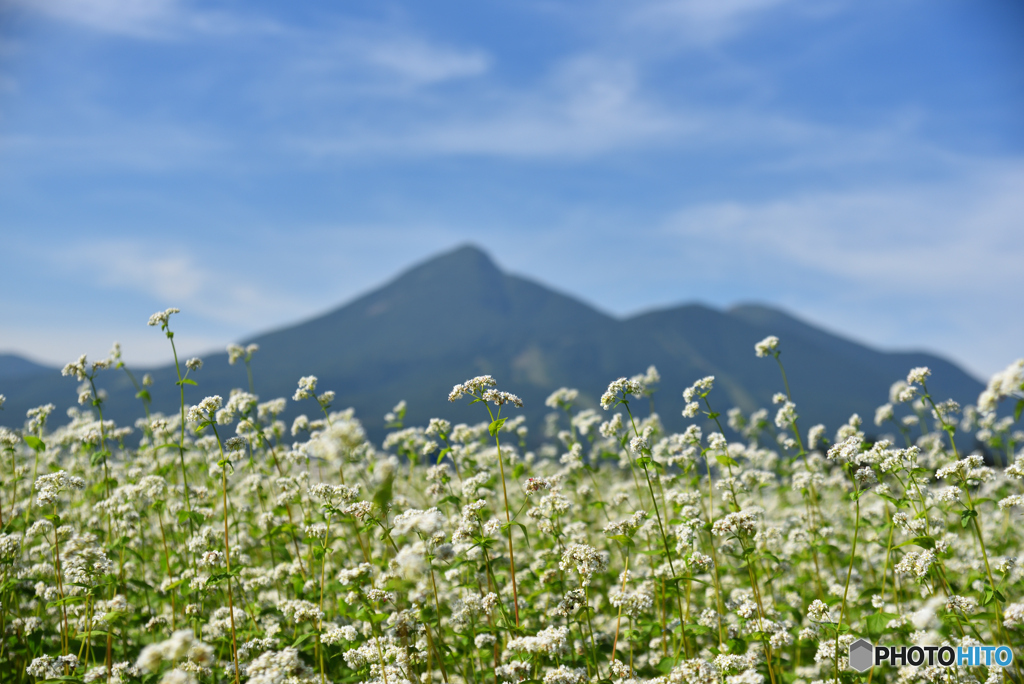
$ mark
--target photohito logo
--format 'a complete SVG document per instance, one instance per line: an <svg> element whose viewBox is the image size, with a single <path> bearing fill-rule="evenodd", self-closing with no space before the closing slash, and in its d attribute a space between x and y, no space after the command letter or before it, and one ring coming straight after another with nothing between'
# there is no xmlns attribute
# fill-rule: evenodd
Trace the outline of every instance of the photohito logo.
<svg viewBox="0 0 1024 684"><path fill-rule="evenodd" d="M932 666L937 664L944 667L963 666L996 665L1004 668L1013 662L1013 653L1008 646L973 646L969 647L935 646L876 646L862 637L849 645L849 663L851 668L859 672L865 672L873 666L887 663L891 666L896 667L907 665L916 666L926 665Z"/></svg>

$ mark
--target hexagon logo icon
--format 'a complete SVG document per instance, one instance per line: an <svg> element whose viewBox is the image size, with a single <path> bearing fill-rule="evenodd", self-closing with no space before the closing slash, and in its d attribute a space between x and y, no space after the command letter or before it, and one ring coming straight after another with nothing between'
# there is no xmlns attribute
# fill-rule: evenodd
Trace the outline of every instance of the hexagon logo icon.
<svg viewBox="0 0 1024 684"><path fill-rule="evenodd" d="M874 656L874 645L866 639L861 638L849 645L849 663L851 668L859 672L865 672L873 666Z"/></svg>

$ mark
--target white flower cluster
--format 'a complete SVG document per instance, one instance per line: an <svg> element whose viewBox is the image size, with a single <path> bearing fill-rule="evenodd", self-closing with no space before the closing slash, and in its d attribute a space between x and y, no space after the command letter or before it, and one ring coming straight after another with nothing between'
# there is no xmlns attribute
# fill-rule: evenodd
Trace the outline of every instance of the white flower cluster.
<svg viewBox="0 0 1024 684"><path fill-rule="evenodd" d="M181 313L178 308L169 308L161 312L156 312L149 317L148 324L150 326L156 326L165 327L169 321L169 317L173 314Z"/></svg>
<svg viewBox="0 0 1024 684"><path fill-rule="evenodd" d="M641 381L637 379L629 379L622 377L611 382L603 395L601 396L600 403L603 409L607 410L613 406L618 400L623 399L628 395L632 395L638 398L644 396L644 387Z"/></svg>
<svg viewBox="0 0 1024 684"><path fill-rule="evenodd" d="M188 422L193 423L199 423L208 420L215 420L217 410L221 408L223 401L221 396L217 395L213 395L204 398L200 403L189 408L187 415Z"/></svg>
<svg viewBox="0 0 1024 684"><path fill-rule="evenodd" d="M777 354L779 350L779 338L773 335L767 337L755 344L755 353L757 357L765 357L771 355Z"/></svg>
<svg viewBox="0 0 1024 684"><path fill-rule="evenodd" d="M580 576L582 586L589 586L595 573L605 570L608 564L608 556L606 552L602 552L589 545L577 543L572 543L563 552L559 567L564 571L574 568Z"/></svg>
<svg viewBox="0 0 1024 684"><path fill-rule="evenodd" d="M579 394L579 390L562 387L556 390L549 395L545 401L546 407L554 408L569 409L577 399Z"/></svg>
<svg viewBox="0 0 1024 684"><path fill-rule="evenodd" d="M1024 358L1015 361L1006 368L992 376L985 390L978 397L978 410L984 413L990 413L995 411L999 402L1015 393L1020 394L1024 389Z"/></svg>
<svg viewBox="0 0 1024 684"><path fill-rule="evenodd" d="M569 629L564 626L556 626L543 629L534 636L527 636L510 639L507 644L508 650L535 654L544 654L552 656L558 656L568 653L569 647Z"/></svg>
<svg viewBox="0 0 1024 684"><path fill-rule="evenodd" d="M254 353L259 350L259 345L254 343L249 344L245 347L232 343L227 346L228 360L230 365L234 365L238 360L243 359L248 362Z"/></svg>
<svg viewBox="0 0 1024 684"><path fill-rule="evenodd" d="M453 402L465 395L477 397L481 395L485 389L497 385L495 380L490 374L476 377L454 386L448 397L449 402Z"/></svg>
<svg viewBox="0 0 1024 684"><path fill-rule="evenodd" d="M41 505L50 505L57 501L59 493L71 489L83 489L85 485L84 478L70 475L63 469L54 473L40 476L35 483L35 488L37 492L37 502Z"/></svg>

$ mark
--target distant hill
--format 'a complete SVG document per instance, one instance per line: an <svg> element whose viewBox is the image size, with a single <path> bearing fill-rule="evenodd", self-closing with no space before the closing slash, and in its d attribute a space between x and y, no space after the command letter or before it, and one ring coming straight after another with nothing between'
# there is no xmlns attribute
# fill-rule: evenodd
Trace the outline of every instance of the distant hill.
<svg viewBox="0 0 1024 684"><path fill-rule="evenodd" d="M16 379L39 374L44 373L50 370L48 367L34 362L14 354L4 353L0 353L0 384Z"/></svg>
<svg viewBox="0 0 1024 684"><path fill-rule="evenodd" d="M400 399L408 401L407 425L424 424L431 416L476 423L484 418L482 407L447 403L447 394L455 383L479 374L493 374L501 388L522 396L532 430L541 429L545 396L562 385L580 389L582 403L594 407L610 380L643 372L654 363L663 377L654 405L670 430L683 426L681 391L699 377L716 375L714 405L722 411L735 405L747 411L771 405L771 396L783 388L775 362L754 357L754 344L771 333L781 337L784 361L803 427L825 422L831 432L856 411L869 423L875 407L887 400L889 386L914 366L927 365L934 371L930 387L936 396L973 404L984 385L947 360L920 352L881 352L842 338L767 306L745 305L722 311L695 303L660 309L625 318L611 317L576 299L519 276L505 273L479 248L466 246L430 259L375 290L322 316L245 340L261 345L252 362L256 393L263 399L288 397L288 416L317 413L314 403L290 401L300 375L318 375L318 390L336 390L335 409L352 406L378 443L384 434L383 416ZM0 392L9 397L0 424L21 426L27 408L50 402L58 405L57 421L75 400L75 381L9 355L0 357ZM204 368L193 376L200 385L186 389L186 400L193 404L209 394L227 395L232 387L247 387L244 367L228 365L226 352L204 358ZM100 385L108 390L107 416L128 424L143 413L124 372L102 372ZM178 397L173 366L152 369L154 410L176 412Z"/></svg>

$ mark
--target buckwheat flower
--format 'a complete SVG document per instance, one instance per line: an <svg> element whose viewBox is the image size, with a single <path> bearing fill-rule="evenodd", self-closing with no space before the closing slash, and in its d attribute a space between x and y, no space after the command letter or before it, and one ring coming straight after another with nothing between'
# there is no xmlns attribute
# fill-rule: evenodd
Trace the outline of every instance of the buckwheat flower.
<svg viewBox="0 0 1024 684"><path fill-rule="evenodd" d="M630 441L630 449L635 455L640 456L646 451L650 451L650 445L647 439L643 436L634 436Z"/></svg>
<svg viewBox="0 0 1024 684"><path fill-rule="evenodd" d="M978 410L984 413L991 413L995 411L999 402L1012 394L1021 392L1024 388L1024 358L1017 360L1001 371L992 376L985 390L978 397Z"/></svg>
<svg viewBox="0 0 1024 684"><path fill-rule="evenodd" d="M667 681L673 684L716 684L720 681L719 672L713 664L701 658L683 660L679 665L672 668Z"/></svg>
<svg viewBox="0 0 1024 684"><path fill-rule="evenodd" d="M831 622L831 618L829 606L822 601L817 599L815 599L809 606L807 612L807 618L813 622Z"/></svg>
<svg viewBox="0 0 1024 684"><path fill-rule="evenodd" d="M971 470L982 467L984 463L983 457L978 454L973 454L941 468L936 471L936 479L945 479L954 475L958 475L965 478Z"/></svg>
<svg viewBox="0 0 1024 684"><path fill-rule="evenodd" d="M531 653L541 653L555 656L567 654L569 650L569 629L564 626L556 626L543 629L534 636L527 636L510 639L507 643L506 648L512 651Z"/></svg>
<svg viewBox="0 0 1024 684"><path fill-rule="evenodd" d="M436 507L425 511L414 509L407 510L394 518L394 531L398 534L405 535L412 531L429 536L441 530L444 522L444 516Z"/></svg>
<svg viewBox="0 0 1024 684"><path fill-rule="evenodd" d="M372 505L370 502L362 501L357 501L343 508L342 511L344 514L351 515L356 518L361 519L369 515L372 511Z"/></svg>
<svg viewBox="0 0 1024 684"><path fill-rule="evenodd" d="M60 492L70 489L84 489L85 481L80 477L68 475L63 469L57 472L41 476L36 481L34 486L37 492L37 502L41 505L47 505L55 503Z"/></svg>
<svg viewBox="0 0 1024 684"><path fill-rule="evenodd" d="M603 409L608 410L621 398L630 395L640 398L644 396L644 389L643 385L639 380L622 377L611 382L606 391L601 397L600 402Z"/></svg>
<svg viewBox="0 0 1024 684"><path fill-rule="evenodd" d="M224 553L220 551L212 550L204 553L198 562L199 567L216 567L223 564L224 557Z"/></svg>
<svg viewBox="0 0 1024 684"><path fill-rule="evenodd" d="M703 397L709 393L713 387L715 376L707 376L698 380L692 385L684 390L683 395L685 401L689 403L694 401L698 396Z"/></svg>
<svg viewBox="0 0 1024 684"><path fill-rule="evenodd" d="M578 397L579 390L562 387L550 394L545 401L545 405L551 408L560 408L567 409L571 407Z"/></svg>
<svg viewBox="0 0 1024 684"><path fill-rule="evenodd" d="M78 659L76 655L71 654L64 656L59 656L55 658L45 655L35 658L26 669L26 673L41 680L64 678L66 668L73 671L78 665Z"/></svg>
<svg viewBox="0 0 1024 684"><path fill-rule="evenodd" d="M199 357L193 357L185 361L186 368L191 371L197 371L202 368L203 362Z"/></svg>
<svg viewBox="0 0 1024 684"><path fill-rule="evenodd" d="M492 376L488 375L484 375L475 377L460 384L455 385L449 395L448 400L453 402L465 395L476 396L480 395L486 388L495 386L496 382Z"/></svg>
<svg viewBox="0 0 1024 684"><path fill-rule="evenodd" d="M764 357L776 354L779 350L779 338L775 336L769 336L755 344L755 353L757 357Z"/></svg>
<svg viewBox="0 0 1024 684"><path fill-rule="evenodd" d="M560 463L567 466L571 469L577 469L583 466L583 450L582 445L576 441L567 453L563 454L560 458Z"/></svg>
<svg viewBox="0 0 1024 684"><path fill-rule="evenodd" d="M304 527L304 531L307 538L316 539L321 541L326 539L328 531L327 525L323 523L313 523Z"/></svg>
<svg viewBox="0 0 1024 684"><path fill-rule="evenodd" d="M4 427L0 427L0 447L7 449L13 448L20 440L20 437L14 432Z"/></svg>
<svg viewBox="0 0 1024 684"><path fill-rule="evenodd" d="M1012 495L1001 499L998 503L998 505L1001 510L1012 507L1024 507L1024 496L1020 495Z"/></svg>
<svg viewBox="0 0 1024 684"><path fill-rule="evenodd" d="M481 396L484 401L488 401L497 406L501 406L507 403L509 403L519 408L523 408L523 401L517 396L507 392L490 389L487 389Z"/></svg>
<svg viewBox="0 0 1024 684"><path fill-rule="evenodd" d="M547 478L528 478L524 485L524 489L528 497L529 495L545 490L550 489L551 485L550 481Z"/></svg>
<svg viewBox="0 0 1024 684"><path fill-rule="evenodd" d="M188 423L197 423L214 418L217 410L221 408L223 399L218 395L213 395L205 398L197 405L190 407L187 416Z"/></svg>
<svg viewBox="0 0 1024 684"><path fill-rule="evenodd" d="M827 458L841 463L848 463L854 461L860 452L863 441L861 437L856 434L845 439L843 442L835 444L827 450Z"/></svg>
<svg viewBox="0 0 1024 684"><path fill-rule="evenodd" d="M967 615L972 614L978 608L977 600L972 597L967 597L956 595L951 595L947 598L946 605L946 610L950 612L955 612Z"/></svg>
<svg viewBox="0 0 1024 684"><path fill-rule="evenodd" d="M930 369L926 367L915 367L909 371L906 381L908 385L924 385L925 379L931 375Z"/></svg>
<svg viewBox="0 0 1024 684"><path fill-rule="evenodd" d="M581 577L581 585L585 587L590 585L594 573L606 570L608 561L607 555L590 546L583 544L575 543L568 546L562 556L559 566L561 570L566 571L574 567Z"/></svg>
<svg viewBox="0 0 1024 684"><path fill-rule="evenodd" d="M731 513L715 521L712 527L712 533L716 536L722 536L728 534L740 534L753 535L756 531L756 526L758 513L752 510L743 510Z"/></svg>
<svg viewBox="0 0 1024 684"><path fill-rule="evenodd" d="M318 379L315 375L301 377L298 382L298 387L293 396L293 400L297 401L305 399L310 399L315 398L315 392Z"/></svg>
<svg viewBox="0 0 1024 684"><path fill-rule="evenodd" d="M956 486L949 486L938 497L941 502L948 503L958 503L962 490Z"/></svg>
<svg viewBox="0 0 1024 684"><path fill-rule="evenodd" d="M877 427L883 425L885 422L893 419L894 415L893 405L889 402L878 407L875 412L874 423Z"/></svg>
<svg viewBox="0 0 1024 684"><path fill-rule="evenodd" d="M288 620L296 624L306 621L315 623L322 619L324 615L317 605L309 601L301 600L286 600L280 602L278 607Z"/></svg>
<svg viewBox="0 0 1024 684"><path fill-rule="evenodd" d="M785 401L784 405L779 408L775 417L776 428L783 429L791 425L797 420L798 416L796 412L796 405L790 401Z"/></svg>
<svg viewBox="0 0 1024 684"><path fill-rule="evenodd" d="M148 326L160 326L162 327L167 325L170 315L180 313L180 310L176 308L169 308L162 312L157 312L151 315L148 322Z"/></svg>
<svg viewBox="0 0 1024 684"><path fill-rule="evenodd" d="M588 682L587 671L585 668L571 668L565 665L561 665L556 668L546 672L543 680L543 684L585 684Z"/></svg>
<svg viewBox="0 0 1024 684"><path fill-rule="evenodd" d="M86 365L86 355L82 354L77 361L66 364L61 371L62 376L74 376L77 380L82 381L87 380Z"/></svg>
<svg viewBox="0 0 1024 684"><path fill-rule="evenodd" d="M713 566L713 561L711 557L700 552L693 552L687 560L688 565L701 571L709 571Z"/></svg>
<svg viewBox="0 0 1024 684"><path fill-rule="evenodd" d="M726 438L720 433L716 432L708 436L707 441L709 449L723 451L727 449L728 445Z"/></svg>
<svg viewBox="0 0 1024 684"><path fill-rule="evenodd" d="M1016 628L1024 623L1024 603L1013 603L1006 606L1003 613L1004 621L1004 625L1009 628Z"/></svg>
<svg viewBox="0 0 1024 684"><path fill-rule="evenodd" d="M689 418L693 418L697 416L699 412L700 406L698 402L692 401L687 403L682 412L683 417Z"/></svg>
<svg viewBox="0 0 1024 684"><path fill-rule="evenodd" d="M931 550L920 552L908 552L894 568L896 573L902 575L914 575L920 578L924 577L936 559L935 555Z"/></svg>

